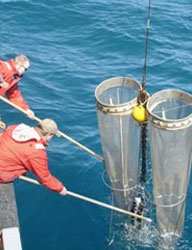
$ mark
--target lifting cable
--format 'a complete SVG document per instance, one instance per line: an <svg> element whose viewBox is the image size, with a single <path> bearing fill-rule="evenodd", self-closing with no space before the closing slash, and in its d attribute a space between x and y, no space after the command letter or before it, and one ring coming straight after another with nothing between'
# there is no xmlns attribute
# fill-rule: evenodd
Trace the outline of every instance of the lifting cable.
<svg viewBox="0 0 192 250"><path fill-rule="evenodd" d="M81 144L75 140L68 136L64 133L58 130L57 133L57 135L62 137L73 143L77 146L86 151L93 156L102 161L104 161L104 158L93 151L85 146ZM0 99L4 102L10 105L23 113L27 115L27 111L16 105L5 98L1 96L0 95ZM41 119L35 116L34 119L35 120L38 122L41 122Z"/></svg>
<svg viewBox="0 0 192 250"><path fill-rule="evenodd" d="M150 20L151 4L151 0L149 0L148 12L147 23L147 31L146 36L145 51L144 65L143 70L142 86L143 91L144 89L145 91L146 85L146 74L147 58L148 52L149 36L150 24Z"/></svg>
<svg viewBox="0 0 192 250"><path fill-rule="evenodd" d="M146 104L148 97L147 93L146 92L146 73L147 61L148 47L149 39L150 21L151 4L151 0L149 0L148 10L147 25L146 39L145 48L145 52L144 63L142 81L142 88L139 95L138 100L138 101L140 104L141 102L146 109ZM146 181L146 171L147 153L147 122L145 122L141 124L141 147L142 161L141 174L141 178L140 176L141 183L145 183Z"/></svg>

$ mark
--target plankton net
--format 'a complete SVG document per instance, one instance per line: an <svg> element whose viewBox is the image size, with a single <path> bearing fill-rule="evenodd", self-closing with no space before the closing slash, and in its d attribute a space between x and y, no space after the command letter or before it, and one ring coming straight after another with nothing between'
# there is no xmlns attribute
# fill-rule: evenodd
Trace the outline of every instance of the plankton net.
<svg viewBox="0 0 192 250"><path fill-rule="evenodd" d="M102 146L104 157L106 170L109 176L111 188L114 192L116 202L119 207L130 210L132 202L131 199L131 195L137 187L138 181L139 153L140 137L140 127L136 121L134 121L131 115L133 109L137 104L137 97L141 88L140 84L135 80L123 77L116 77L104 81L97 87L95 93L97 108L98 121Z"/></svg>
<svg viewBox="0 0 192 250"><path fill-rule="evenodd" d="M151 156L153 175L153 193L156 210L157 223L160 234L167 245L171 245L177 238L181 236L184 222L185 210L185 203L190 173L191 165L192 137L192 96L188 93L173 89L171 90L167 90L159 91L149 98L147 105L149 116L148 122L151 148Z"/></svg>

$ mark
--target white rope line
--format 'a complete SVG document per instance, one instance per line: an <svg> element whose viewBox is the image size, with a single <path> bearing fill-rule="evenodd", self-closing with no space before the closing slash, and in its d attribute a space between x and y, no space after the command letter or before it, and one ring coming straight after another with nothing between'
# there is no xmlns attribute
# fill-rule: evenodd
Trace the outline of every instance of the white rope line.
<svg viewBox="0 0 192 250"><path fill-rule="evenodd" d="M178 107L167 109L166 110L164 109L160 111L155 111L157 112L150 111L153 112L155 114L156 114L160 113L174 110L182 108L188 106L192 106L192 103L190 103L188 104L182 105Z"/></svg>

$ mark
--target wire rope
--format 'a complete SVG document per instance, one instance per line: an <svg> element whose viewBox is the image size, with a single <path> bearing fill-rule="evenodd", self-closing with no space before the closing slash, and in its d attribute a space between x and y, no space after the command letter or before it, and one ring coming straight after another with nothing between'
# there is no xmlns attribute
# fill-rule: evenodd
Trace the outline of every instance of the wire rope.
<svg viewBox="0 0 192 250"><path fill-rule="evenodd" d="M143 106L146 107L146 101L148 97L146 91L145 92L146 84L146 78L147 60L148 51L149 39L150 23L151 5L151 0L149 0L148 8L147 27L146 37L145 48L144 65L143 70L142 85L142 89L138 98L138 102L141 103L143 103ZM146 171L147 153L147 125L148 124L145 123L141 124L141 148L142 160L141 175L140 179L141 183L146 183Z"/></svg>

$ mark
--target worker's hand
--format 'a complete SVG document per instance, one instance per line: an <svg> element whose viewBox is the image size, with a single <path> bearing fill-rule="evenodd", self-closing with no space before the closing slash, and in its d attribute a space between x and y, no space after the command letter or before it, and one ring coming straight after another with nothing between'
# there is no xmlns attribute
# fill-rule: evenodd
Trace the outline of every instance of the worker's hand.
<svg viewBox="0 0 192 250"><path fill-rule="evenodd" d="M32 119L33 120L35 116L34 112L32 110L28 109L27 112L27 114L26 114L28 118Z"/></svg>
<svg viewBox="0 0 192 250"><path fill-rule="evenodd" d="M0 129L5 129L6 127L5 123L1 121L0 122Z"/></svg>
<svg viewBox="0 0 192 250"><path fill-rule="evenodd" d="M6 89L10 88L9 87L9 85L6 81L2 81L1 83L0 81L0 87ZM0 80L1 80L1 79L0 78Z"/></svg>
<svg viewBox="0 0 192 250"><path fill-rule="evenodd" d="M63 185L63 188L61 192L59 193L62 195L66 195L67 193L67 191L65 187Z"/></svg>

